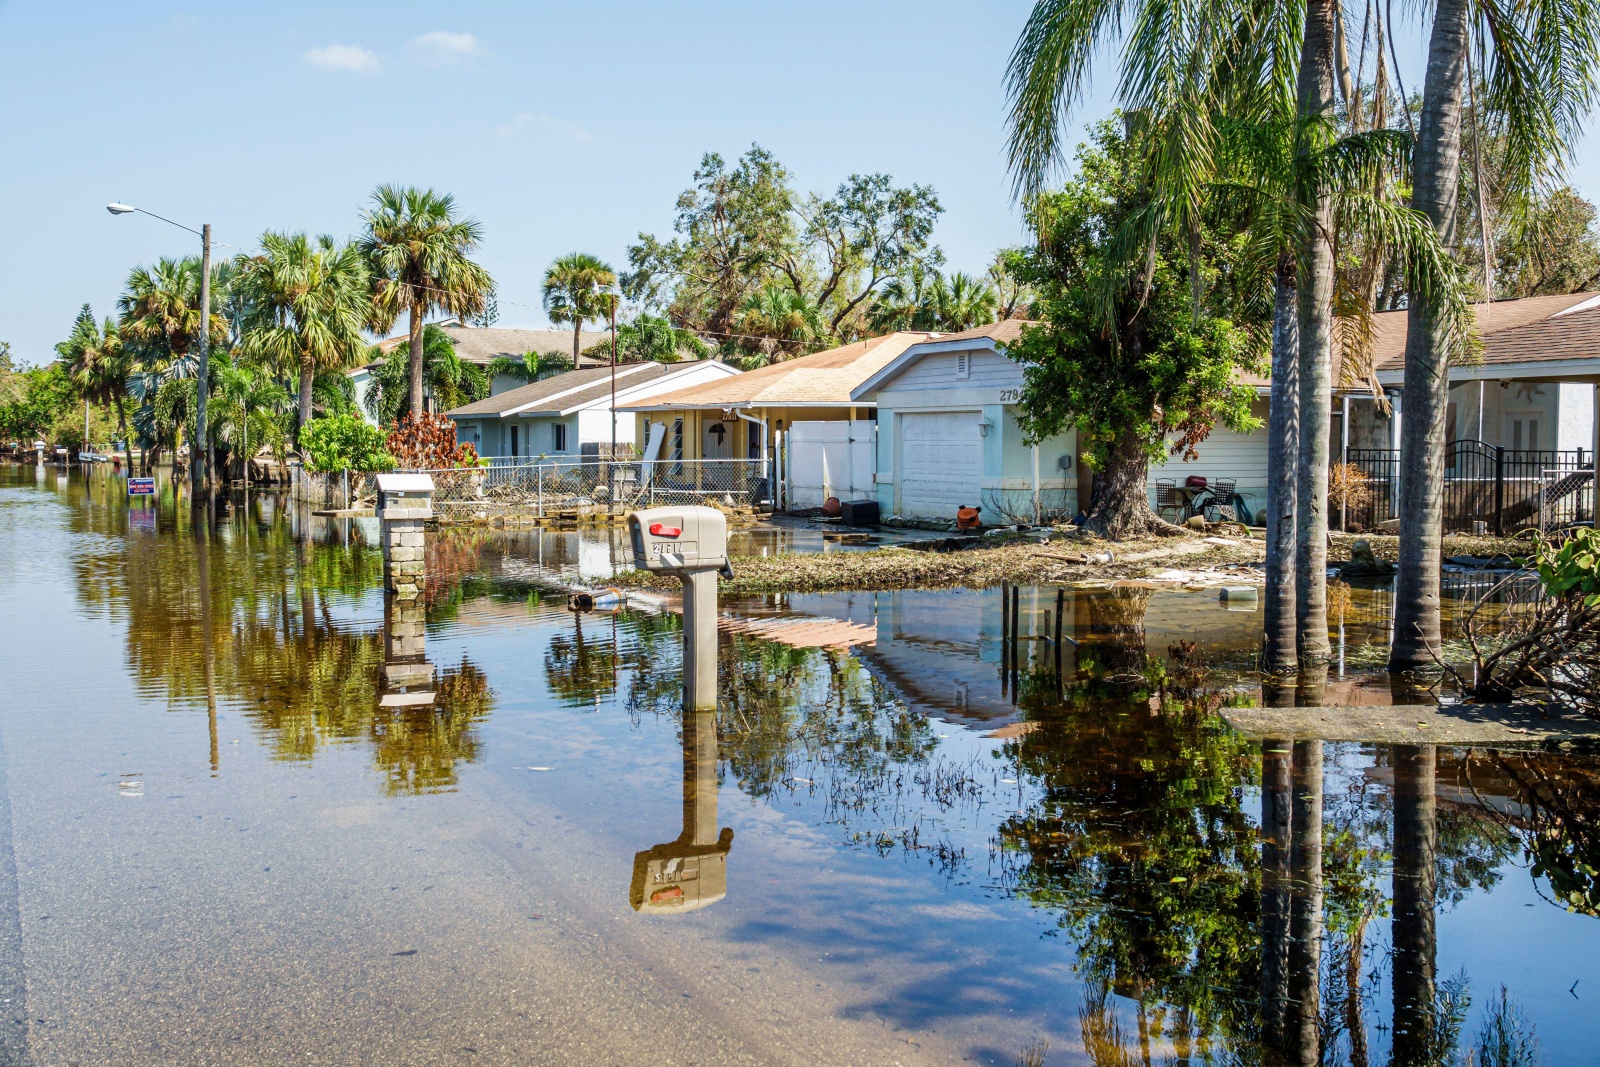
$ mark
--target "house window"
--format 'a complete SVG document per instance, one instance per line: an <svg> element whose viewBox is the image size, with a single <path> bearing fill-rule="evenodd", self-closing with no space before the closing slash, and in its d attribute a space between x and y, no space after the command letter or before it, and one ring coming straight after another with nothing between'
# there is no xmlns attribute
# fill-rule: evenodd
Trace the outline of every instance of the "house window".
<svg viewBox="0 0 1600 1067"><path fill-rule="evenodd" d="M1538 438L1539 424L1538 419L1517 417L1510 420L1511 424L1511 450L1516 451L1528 450L1533 451L1539 449Z"/></svg>
<svg viewBox="0 0 1600 1067"><path fill-rule="evenodd" d="M957 354L956 361L956 373L955 375L957 379L968 379L970 375L970 366L971 354L968 352L962 352Z"/></svg>
<svg viewBox="0 0 1600 1067"><path fill-rule="evenodd" d="M672 432L671 459L679 462L683 457L683 419L680 417L674 421Z"/></svg>
<svg viewBox="0 0 1600 1067"><path fill-rule="evenodd" d="M759 458L761 453L761 426L753 422L748 422L748 457L754 459Z"/></svg>
<svg viewBox="0 0 1600 1067"><path fill-rule="evenodd" d="M567 426L561 423L557 423L552 425L553 437L553 451L558 452L565 452L567 449Z"/></svg>
<svg viewBox="0 0 1600 1067"><path fill-rule="evenodd" d="M510 428L510 454L513 458L519 455L519 427L513 424Z"/></svg>

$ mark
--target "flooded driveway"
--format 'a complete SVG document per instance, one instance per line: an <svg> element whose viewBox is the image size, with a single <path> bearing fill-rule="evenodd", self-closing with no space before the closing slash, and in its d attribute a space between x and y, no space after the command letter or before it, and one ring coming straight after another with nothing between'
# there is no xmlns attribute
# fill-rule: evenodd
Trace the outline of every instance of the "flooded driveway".
<svg viewBox="0 0 1600 1067"><path fill-rule="evenodd" d="M1024 590L1021 633L1078 638L1057 675L1052 643L1030 641L1016 670L1005 669L999 590L781 596L727 606L719 711L685 718L679 710L678 621L667 598L637 598L616 614L571 615L558 588L607 574L621 550L577 535L465 533L435 539L426 604L411 611L383 602L378 551L356 522L313 520L266 496L191 525L186 507L128 508L117 485L0 468L0 774L0 1063L1012 1064L1048 1043L1047 1064L1192 1062L1483 1063L1593 1062L1600 991L1600 759L1578 753L1244 740L1203 709L1155 714L1125 676L1156 678L1170 645L1195 639L1210 658L1207 702L1255 699L1246 671L1258 618L1198 592ZM1345 639L1344 692L1384 695L1355 669L1384 636L1383 592L1353 590L1329 622Z"/></svg>

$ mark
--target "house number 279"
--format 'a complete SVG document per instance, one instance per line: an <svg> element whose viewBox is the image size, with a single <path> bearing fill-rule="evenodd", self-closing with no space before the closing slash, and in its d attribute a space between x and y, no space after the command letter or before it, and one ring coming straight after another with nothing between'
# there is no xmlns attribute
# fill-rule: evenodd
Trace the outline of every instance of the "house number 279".
<svg viewBox="0 0 1600 1067"><path fill-rule="evenodd" d="M1021 389L1016 388L1004 389L1000 391L1000 401L1002 404L1019 402L1021 395Z"/></svg>

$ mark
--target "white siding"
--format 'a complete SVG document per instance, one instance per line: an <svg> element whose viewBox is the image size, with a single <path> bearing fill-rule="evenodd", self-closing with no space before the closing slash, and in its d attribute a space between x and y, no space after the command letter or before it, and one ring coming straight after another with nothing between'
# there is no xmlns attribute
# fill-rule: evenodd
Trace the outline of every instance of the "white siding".
<svg viewBox="0 0 1600 1067"><path fill-rule="evenodd" d="M957 352L933 353L922 358L879 390L880 394L948 389L991 388L1006 388L1021 387L1023 380L1023 367L990 348L969 351L970 363L968 377L957 378Z"/></svg>

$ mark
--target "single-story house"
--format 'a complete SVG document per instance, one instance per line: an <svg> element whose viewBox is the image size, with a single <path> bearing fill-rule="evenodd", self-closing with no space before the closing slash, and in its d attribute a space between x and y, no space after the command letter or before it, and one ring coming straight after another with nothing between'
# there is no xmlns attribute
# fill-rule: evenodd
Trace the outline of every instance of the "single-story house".
<svg viewBox="0 0 1600 1067"><path fill-rule="evenodd" d="M1004 354L1005 345L1017 339L1028 322L1009 320L957 333L928 335L885 364L851 392L854 400L877 403L878 418L876 495L883 513L910 517L954 518L959 506L980 506L985 523L1024 522L1076 514L1078 506L1076 435L1070 431L1034 445L1026 443L1016 417L1023 384L1023 367Z"/></svg>
<svg viewBox="0 0 1600 1067"><path fill-rule="evenodd" d="M857 387L915 344L933 336L927 332L900 331L773 364L740 375L622 405L638 417L638 440L660 439L659 460L668 461L749 459L783 468L777 472L786 508L819 506L828 495L850 500L870 498L874 493L876 414L874 401L855 397Z"/></svg>
<svg viewBox="0 0 1600 1067"><path fill-rule="evenodd" d="M615 440L619 447L636 445L634 416L612 413L612 375L610 367L584 367L515 387L446 413L456 423L458 440L472 443L480 455L509 461L536 456L579 456L609 450L615 422ZM616 404L648 402L652 397L737 376L738 370L713 359L669 364L650 362L619 365L615 371Z"/></svg>
<svg viewBox="0 0 1600 1067"><path fill-rule="evenodd" d="M556 352L570 357L573 333L569 330L472 327L452 318L430 324L439 328L452 340L458 358L485 368L497 358L520 360L529 351L541 354ZM366 416L365 400L371 377L370 364L351 370L349 375L355 387L357 409ZM523 384L520 379L498 374L490 383L490 397ZM380 342L377 347L385 355L409 343L409 336L403 333ZM585 349L608 338L610 334L585 330L580 336L580 343ZM432 396L425 396L425 405L433 411Z"/></svg>
<svg viewBox="0 0 1600 1067"><path fill-rule="evenodd" d="M1482 349L1477 360L1458 360L1451 366L1447 434L1447 477L1458 476L1453 457L1457 446L1475 442L1516 455L1520 467L1532 472L1548 467L1595 467L1598 385L1600 381L1600 293L1585 293L1498 301L1474 308ZM1401 310L1375 314L1372 357L1376 378L1392 408L1385 416L1366 383L1345 381L1341 359L1335 354L1330 456L1380 473L1393 469L1398 453L1408 312ZM1177 457L1151 467L1150 479L1169 478L1181 484L1189 474L1238 479L1238 491L1259 522L1265 506L1267 457L1266 422L1270 382L1250 378L1259 395L1253 410L1264 426L1251 434L1239 434L1220 426L1198 447L1199 459L1187 462ZM1462 468L1459 478L1480 478Z"/></svg>

